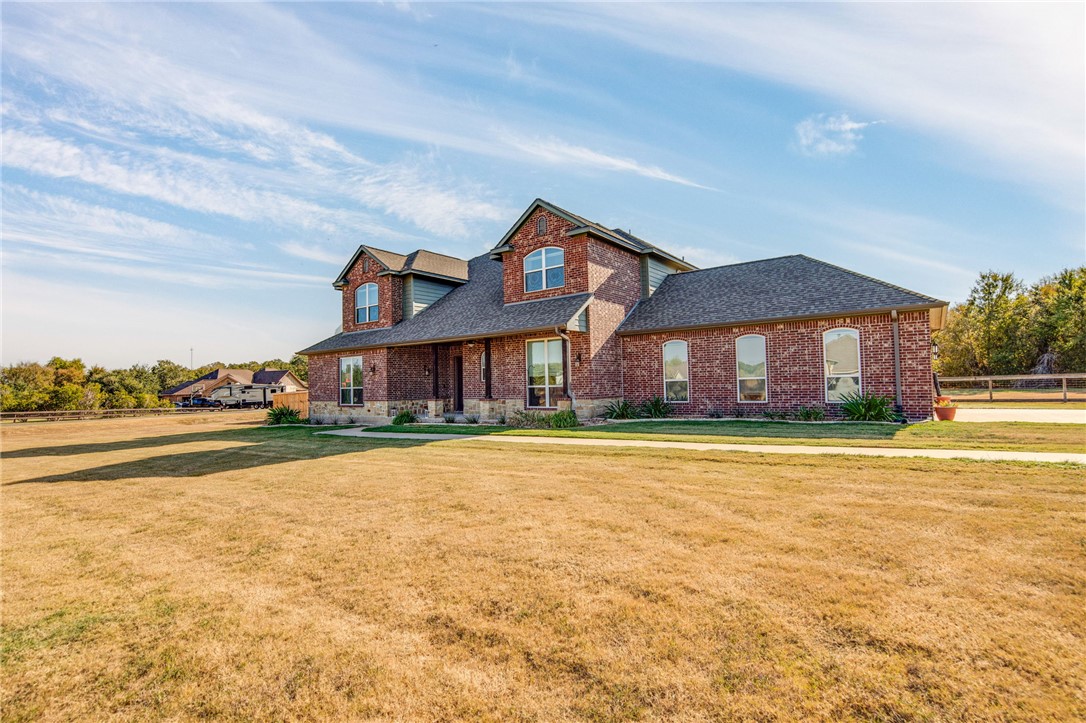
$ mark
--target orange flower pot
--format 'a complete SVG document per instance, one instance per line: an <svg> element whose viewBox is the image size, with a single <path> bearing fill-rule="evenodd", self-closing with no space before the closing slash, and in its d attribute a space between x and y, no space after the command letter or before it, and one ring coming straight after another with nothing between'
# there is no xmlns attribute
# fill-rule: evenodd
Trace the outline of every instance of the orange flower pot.
<svg viewBox="0 0 1086 723"><path fill-rule="evenodd" d="M934 407L935 416L938 421L953 421L955 417L957 409L956 407Z"/></svg>

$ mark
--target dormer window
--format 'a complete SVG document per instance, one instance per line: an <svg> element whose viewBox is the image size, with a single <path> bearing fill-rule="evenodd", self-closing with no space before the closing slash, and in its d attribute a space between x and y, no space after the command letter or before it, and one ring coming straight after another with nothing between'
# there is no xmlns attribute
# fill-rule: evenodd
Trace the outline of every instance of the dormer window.
<svg viewBox="0 0 1086 723"><path fill-rule="evenodd" d="M536 236L544 236L547 232L547 220L545 216L540 216L537 220Z"/></svg>
<svg viewBox="0 0 1086 723"><path fill-rule="evenodd" d="M379 319L378 296L378 289L376 283L368 283L359 287L356 291L356 323L365 323L375 321Z"/></svg>
<svg viewBox="0 0 1086 723"><path fill-rule="evenodd" d="M564 252L561 248L553 247L544 247L525 256L524 265L525 291L529 292L564 287Z"/></svg>

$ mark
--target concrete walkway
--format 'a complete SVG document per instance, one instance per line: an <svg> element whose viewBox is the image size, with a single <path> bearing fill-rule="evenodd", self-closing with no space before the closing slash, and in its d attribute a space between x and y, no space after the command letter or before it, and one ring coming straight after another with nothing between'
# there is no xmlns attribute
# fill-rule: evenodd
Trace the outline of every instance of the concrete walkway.
<svg viewBox="0 0 1086 723"><path fill-rule="evenodd" d="M823 446L736 444L693 442L526 436L366 432L360 428L327 431L320 434L377 439L392 439L430 441L485 441L503 444L539 444L599 447L625 447L705 451L746 452L766 454L845 455L905 458L966 459L990 461L1015 461L1086 464L1086 453L1035 452L982 450L920 449L910 448Z"/></svg>
<svg viewBox="0 0 1086 723"><path fill-rule="evenodd" d="M1026 408L1017 409L1005 408L958 408L954 422L1028 422L1051 423L1086 424L1086 409L1048 409Z"/></svg>

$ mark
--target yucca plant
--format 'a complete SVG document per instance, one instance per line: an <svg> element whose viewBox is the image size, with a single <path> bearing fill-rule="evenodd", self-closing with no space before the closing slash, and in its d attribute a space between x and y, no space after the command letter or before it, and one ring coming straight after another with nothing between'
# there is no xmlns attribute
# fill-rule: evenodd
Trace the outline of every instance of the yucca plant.
<svg viewBox="0 0 1086 723"><path fill-rule="evenodd" d="M296 409L289 407L274 407L268 411L266 417L267 425L294 424L300 424L304 422L299 413Z"/></svg>
<svg viewBox="0 0 1086 723"><path fill-rule="evenodd" d="M530 411L515 411L508 419L508 426L520 428L529 428L542 429L550 426L546 415L540 412Z"/></svg>
<svg viewBox="0 0 1086 723"><path fill-rule="evenodd" d="M852 421L887 422L898 421L898 417L893 408L893 401L887 397L870 393L849 392L843 395L841 408L847 420Z"/></svg>
<svg viewBox="0 0 1086 723"><path fill-rule="evenodd" d="M624 399L608 403L605 409L603 416L609 419L634 419L640 417L640 411L637 406Z"/></svg>
<svg viewBox="0 0 1086 723"><path fill-rule="evenodd" d="M655 396L651 399L643 402L640 409L641 416L652 418L664 418L670 416L674 407L659 396Z"/></svg>
<svg viewBox="0 0 1086 723"><path fill-rule="evenodd" d="M804 421L825 421L825 410L819 406L800 406L795 414L797 420Z"/></svg>

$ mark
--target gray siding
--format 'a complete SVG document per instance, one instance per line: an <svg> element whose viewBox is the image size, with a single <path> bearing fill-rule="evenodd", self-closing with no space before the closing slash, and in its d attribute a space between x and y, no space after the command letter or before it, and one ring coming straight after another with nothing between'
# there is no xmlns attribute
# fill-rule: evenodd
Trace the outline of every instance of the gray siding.
<svg viewBox="0 0 1086 723"><path fill-rule="evenodd" d="M652 295L668 275L675 272L675 270L663 263L649 256L642 256L641 274L642 276L642 297L646 298Z"/></svg>
<svg viewBox="0 0 1086 723"><path fill-rule="evenodd" d="M441 298L454 288L452 285L439 283L412 275L408 275L404 281L403 301L404 305L404 319L411 318L416 315Z"/></svg>

